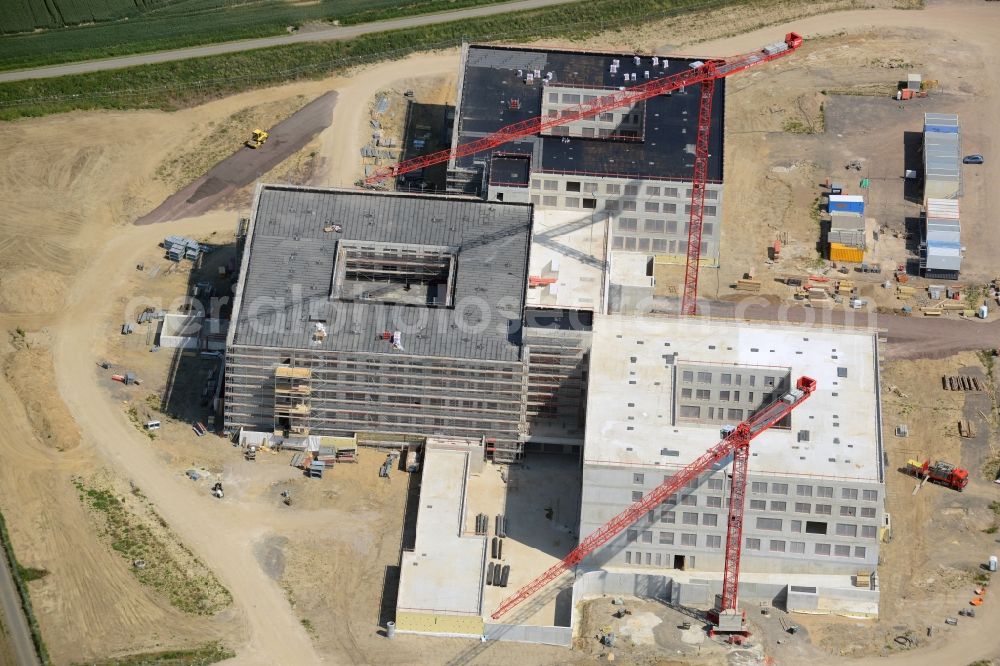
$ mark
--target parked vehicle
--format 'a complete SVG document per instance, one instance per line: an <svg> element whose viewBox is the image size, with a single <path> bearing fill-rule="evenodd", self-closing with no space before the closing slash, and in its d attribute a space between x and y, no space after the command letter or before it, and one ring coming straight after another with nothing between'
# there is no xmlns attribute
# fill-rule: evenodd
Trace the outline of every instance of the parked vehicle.
<svg viewBox="0 0 1000 666"><path fill-rule="evenodd" d="M963 164L973 164L980 165L984 163L984 157L979 154L974 154L972 155L968 155L963 158Z"/></svg>

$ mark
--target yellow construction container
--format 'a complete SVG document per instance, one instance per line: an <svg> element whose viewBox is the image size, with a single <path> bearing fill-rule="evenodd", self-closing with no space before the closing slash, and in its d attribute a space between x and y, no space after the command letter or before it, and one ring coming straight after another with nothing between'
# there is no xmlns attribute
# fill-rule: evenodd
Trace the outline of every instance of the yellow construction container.
<svg viewBox="0 0 1000 666"><path fill-rule="evenodd" d="M830 243L829 250L829 257L831 261L855 263L860 263L864 261L864 249L838 243Z"/></svg>

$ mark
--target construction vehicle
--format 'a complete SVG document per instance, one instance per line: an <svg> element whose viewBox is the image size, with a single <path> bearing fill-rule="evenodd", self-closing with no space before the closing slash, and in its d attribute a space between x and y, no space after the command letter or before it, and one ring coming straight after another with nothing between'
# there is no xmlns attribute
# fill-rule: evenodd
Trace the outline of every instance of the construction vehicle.
<svg viewBox="0 0 1000 666"><path fill-rule="evenodd" d="M682 492L690 482L731 456L733 463L722 592L717 605L708 615L714 626L713 631L746 634L745 614L738 610L738 591L745 499L747 487L750 442L786 417L812 395L817 385L816 380L802 375L796 383L795 388L756 412L750 419L735 426L726 426L721 432L723 439L705 453L602 526L581 540L580 544L565 557L503 602L491 616L495 621L572 567L580 563L589 555L612 540L639 519L674 495Z"/></svg>
<svg viewBox="0 0 1000 666"><path fill-rule="evenodd" d="M247 461L256 461L257 457L257 445L249 445L246 449L244 454Z"/></svg>
<svg viewBox="0 0 1000 666"><path fill-rule="evenodd" d="M252 149L256 149L262 146L267 140L270 134L266 131L258 128L253 130L251 138L245 142L246 146Z"/></svg>
<svg viewBox="0 0 1000 666"><path fill-rule="evenodd" d="M895 98L902 101L910 100L916 98L922 98L928 95L927 91L921 90L902 89L897 91Z"/></svg>
<svg viewBox="0 0 1000 666"><path fill-rule="evenodd" d="M937 461L932 464L929 459L921 462L912 459L907 461L905 471L913 476L949 487L960 492L967 486L969 473L964 469L943 461Z"/></svg>
<svg viewBox="0 0 1000 666"><path fill-rule="evenodd" d="M684 290L681 305L681 315L695 315L708 168L712 110L716 81L734 74L792 53L801 46L803 39L799 34L790 31L782 41L767 45L753 52L728 58L700 60L690 63L689 67L677 73L619 89L579 105L562 110L557 118L539 116L506 126L495 132L469 142L443 150L402 161L395 165L378 169L363 182L370 187L384 180L494 148L527 136L538 135L552 128L595 116L622 107L631 107L644 100L694 86L700 86L698 120L694 140L694 162L691 180L691 197Z"/></svg>

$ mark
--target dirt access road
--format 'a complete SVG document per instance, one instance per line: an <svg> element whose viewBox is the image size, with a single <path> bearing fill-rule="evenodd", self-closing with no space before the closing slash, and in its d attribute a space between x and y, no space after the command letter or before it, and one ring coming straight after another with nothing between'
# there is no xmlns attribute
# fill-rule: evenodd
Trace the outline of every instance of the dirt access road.
<svg viewBox="0 0 1000 666"><path fill-rule="evenodd" d="M249 546L264 530L246 506L216 501L206 494L195 493L183 479L171 474L113 401L96 384L94 369L95 347L101 337L102 323L119 315L111 311L120 304L109 298L105 286L121 282L120 272L151 246L155 246L164 232L161 226L133 227L110 242L81 275L68 297L69 308L63 321L53 350L59 391L84 435L93 442L108 461L142 489L186 545L198 554L232 593L235 611L239 614L243 635L236 638L240 664L316 664L321 663L305 630L291 612L281 588L262 571ZM174 223L169 229L178 234L197 235L231 226L231 213L220 213Z"/></svg>
<svg viewBox="0 0 1000 666"><path fill-rule="evenodd" d="M148 214L137 220L136 224L142 225L162 222L200 215L212 209L232 193L252 183L304 147L318 134L330 124L331 117L337 98L337 92L331 91L321 96L269 130L269 137L262 147L255 149L244 147L220 162L206 173L170 197Z"/></svg>
<svg viewBox="0 0 1000 666"><path fill-rule="evenodd" d="M436 13L344 27L301 31L287 35L238 41L114 58L95 60L0 73L0 82L56 77L210 56L305 42L344 40L372 33L431 25L471 18L528 10L577 1L573 0L521 0L510 2L467 9Z"/></svg>
<svg viewBox="0 0 1000 666"><path fill-rule="evenodd" d="M736 301L699 300L699 315L713 318L740 319L792 323L810 325L867 327L885 330L887 357L891 359L935 358L949 356L961 351L970 351L1000 347L1000 320L985 322L975 319L950 319L916 316L912 317L841 308L822 308L806 307L796 302L777 305L764 298L749 297ZM656 299L658 310L675 313L680 309L678 299Z"/></svg>

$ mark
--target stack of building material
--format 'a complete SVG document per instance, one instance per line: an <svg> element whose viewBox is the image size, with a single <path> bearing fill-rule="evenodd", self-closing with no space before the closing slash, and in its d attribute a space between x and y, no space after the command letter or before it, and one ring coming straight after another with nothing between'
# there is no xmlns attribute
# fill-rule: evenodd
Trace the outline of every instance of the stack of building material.
<svg viewBox="0 0 1000 666"><path fill-rule="evenodd" d="M924 198L953 199L959 197L961 192L961 179L960 136L958 118L956 114L942 114L926 113L924 121L924 167L925 181Z"/></svg>
<svg viewBox="0 0 1000 666"><path fill-rule="evenodd" d="M855 587L863 588L868 589L871 587L871 571L858 571L855 577Z"/></svg>
<svg viewBox="0 0 1000 666"><path fill-rule="evenodd" d="M299 451L306 452L309 448L308 437L296 437L280 438L279 436L280 444L280 448L283 450Z"/></svg>
<svg viewBox="0 0 1000 666"><path fill-rule="evenodd" d="M962 254L959 203L956 199L932 199L926 200L925 237L922 246L922 261L925 277L945 279L958 279L961 267Z"/></svg>
<svg viewBox="0 0 1000 666"><path fill-rule="evenodd" d="M203 250L201 244L196 240L182 236L170 235L165 238L161 245L166 249L168 258L175 261L180 261L183 257L195 261Z"/></svg>
<svg viewBox="0 0 1000 666"><path fill-rule="evenodd" d="M327 446L320 446L313 456L314 460L318 460L332 466L336 460L337 456L337 450L335 447Z"/></svg>
<svg viewBox="0 0 1000 666"><path fill-rule="evenodd" d="M830 257L831 261L858 263L863 261L866 246L864 212L865 208L864 199L861 195L831 195L829 197L828 209L831 219L831 225L828 237Z"/></svg>
<svg viewBox="0 0 1000 666"><path fill-rule="evenodd" d="M321 452L328 450L333 450L333 457L328 459L325 456L320 459L328 460L331 465L335 462L341 463L346 462L357 462L357 442L356 437L314 436L310 438L318 441L318 448L312 449Z"/></svg>

